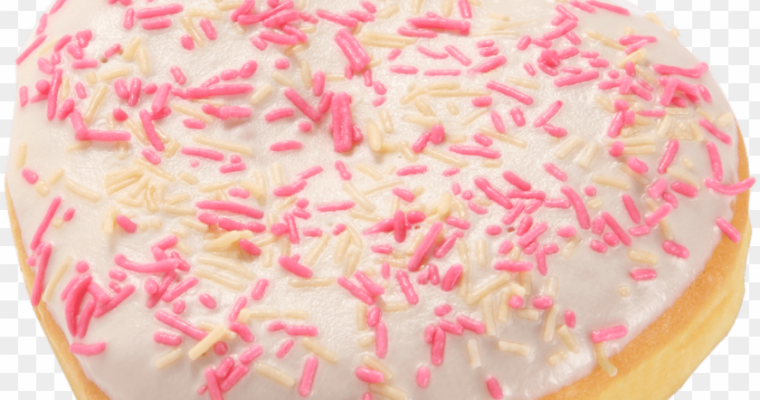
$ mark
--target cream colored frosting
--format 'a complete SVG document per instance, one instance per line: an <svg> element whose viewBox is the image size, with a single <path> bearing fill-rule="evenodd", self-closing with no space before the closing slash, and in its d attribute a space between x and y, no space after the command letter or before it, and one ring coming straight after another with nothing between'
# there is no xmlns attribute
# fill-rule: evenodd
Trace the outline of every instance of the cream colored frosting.
<svg viewBox="0 0 760 400"><path fill-rule="evenodd" d="M192 210L197 200L223 198L227 191L201 192L203 184L255 180L254 170L265 173L268 193L265 201L230 199L262 210L282 222L270 166L279 163L284 184L296 182L298 173L316 165L324 168L297 197L309 199L310 220L296 219L299 228L319 227L331 240L313 268L315 279L342 277L346 263L334 259L339 240L332 235L333 226L341 222L361 232L375 223L350 216L349 212L321 213L315 206L350 199L333 164L340 159L353 176L351 183L362 192L381 182L400 179L402 188L423 190L411 205L401 201L401 210L432 208L455 182L478 198L486 198L472 180L485 176L501 193L515 189L500 176L508 169L554 199L562 199L561 186L572 186L587 204L591 198L582 192L595 175L614 176L631 186L629 191L596 184L599 209L588 209L592 218L607 210L626 230L634 226L622 205L621 193L630 193L643 217L650 213L645 203L646 188L626 175L608 153L606 132L614 116L594 101L597 94L613 99L618 92L598 90L596 81L557 89L552 78L539 70L535 77L527 76L522 64L536 61L543 49L533 45L523 52L515 48L520 35L539 36L553 29L555 1L473 0L470 37L447 33L406 46L395 61L387 60L391 49L363 45L373 60L372 77L387 86L386 102L377 109L372 103L378 97L359 75L351 81L335 81L331 76L343 76L347 61L333 39L340 26L321 19L309 37L309 48L288 57L292 66L280 72L291 79L295 88L314 108L319 102L304 85L300 69L303 61L328 75L327 91L350 93L352 118L366 136L350 153L334 153L328 112L309 134L298 131L297 123L308 120L296 108L294 117L267 124L263 115L275 108L293 106L282 94L284 86L272 78L275 60L283 58L283 47L271 43L266 51L256 50L248 39L262 31L261 23L240 30L230 23L229 11L215 11L232 1L184 0L182 13L170 16L172 27L145 32L137 19L131 31L121 28L126 7L104 1L69 0L47 20L48 41L89 28L94 34L84 58L98 58L116 42L124 46L139 36L151 68L147 74L118 54L98 66L98 73L124 66L146 83L174 83L169 68L179 66L188 79L182 88L197 87L212 76L255 59L259 69L252 77L229 82L253 84L256 93L271 84L272 93L254 106L247 101L250 95L218 98L226 104L251 107L254 115L242 121L214 121L201 131L188 130L181 122L188 117L176 111L155 125L171 140L188 147L206 147L192 140L198 134L251 147L254 154L239 154L248 169L226 175L218 171L235 153L226 150L223 163L176 154L163 158L159 168L176 179L168 181L152 174L151 183L165 186L164 199L185 193L190 199L175 205ZM405 311L382 313L388 332L388 356L382 361L394 374L386 383L403 391L411 398L460 399L489 397L485 382L490 375L499 381L507 399L537 399L583 378L597 366L590 332L617 325L627 326L628 335L607 343L608 354L616 354L669 307L701 272L721 236L715 218L731 219L731 198L705 188L703 181L712 174L704 141L716 142L723 162L725 184L738 182L737 127L733 118L719 118L732 111L714 78L707 72L701 79L677 78L708 87L714 101L700 105L734 141L727 146L700 128L704 140L683 140L672 166L698 181L700 192L695 200L676 194L680 206L666 217L676 242L690 249L687 261L663 252L661 229L600 254L589 249L589 240L602 238L579 228L574 210L541 208L531 217L550 226L540 243L567 243L555 233L561 226L574 225L581 241L570 257L548 255L548 276L557 278L558 327L564 324L563 311L573 310L578 320L573 332L581 352L571 353L557 335L548 343L542 341L547 310L535 322L519 318L512 312L507 323L498 323L496 335L447 335L444 364L432 367L424 327L438 321L433 308L446 303L455 308L445 319L466 315L483 322L482 305L467 306L457 290L446 293L437 286L417 284L417 273L409 273L420 301ZM369 388L354 375L363 354L374 355L374 348L358 344L373 331L357 329L357 300L337 284L318 288L294 288L288 284L295 277L276 263L288 235L263 248L274 260L267 269L262 257L239 256L245 269L271 283L261 302L249 299L253 282L197 262L206 244L216 236L188 228L180 222L187 217L116 202L131 191L131 187L106 196L104 184L106 173L131 167L147 146L133 137L126 146L97 143L86 149L66 151L76 141L70 121L46 121L44 101L16 108L7 181L26 250L54 195L64 199L56 217L72 206L77 212L72 221L48 229L42 240L54 244L46 279L48 283L66 257L89 262L94 279L106 289L117 252L138 263L153 261L149 246L175 232L193 270L211 270L244 283L244 291L236 291L205 279L181 297L188 307L179 317L195 325L205 322L223 325L237 297L248 296L248 309L304 310L307 320L279 319L287 323L315 325L320 333L313 339L339 356L336 364L320 361L310 397L317 399L359 399ZM172 313L169 302L147 310L144 283L150 275L125 271L137 291L105 317L93 319L86 337L69 342L107 343L103 354L77 357L88 377L113 399L192 399L205 380L203 371L224 359L212 352L194 361L186 354L197 342L183 334L182 359L159 371L153 363L173 348L153 342L155 331L177 333L154 318L157 310ZM505 121L508 136L525 142L524 148L498 140L489 148L501 152L502 166L484 166L482 157L456 155L469 164L450 178L442 174L452 166L420 153L412 163L399 152L376 154L370 148L366 126L370 120L380 125L379 110L389 112L395 130L382 134L384 143L414 142L427 128L404 121L404 115L420 113L413 103L401 104L413 84L422 87L442 81L457 81L463 90L484 91L490 79L532 95L534 103L529 107L493 91L493 107ZM642 65L663 64L692 69L698 62L669 32L641 16L626 17L601 9L592 15L566 5L580 20L575 32L582 38L581 51L596 51L613 66L626 55L587 36L589 28L617 41L629 28L638 35L656 36L657 42L646 46L647 59ZM444 258L431 260L443 273L454 263L468 264L470 293L497 275L490 266L505 257L495 252L504 238L517 239L500 221L506 210L492 203L484 216L468 211L471 227L464 233L470 260L462 260L456 247ZM153 96L143 94L135 108L114 95L113 81L88 84L85 70L70 70L71 56L63 50L64 70L74 99L74 83L82 82L89 97L75 102L83 112L100 86L108 90L89 128L108 129L110 111L120 106L139 124L138 110L150 108ZM466 125L463 121L477 110L468 97L441 98L422 95L452 140L461 137L475 147L472 136L491 123L488 112ZM404 253L416 236L429 230L433 217L409 232L406 242L396 245L392 233L360 236L358 270L376 272L372 278L386 286L385 303L406 303L393 271L388 282L380 278L381 255L370 252L372 245L387 244ZM253 320L247 324L266 352L256 360L277 368L299 381L308 350L298 343L284 359L274 357L287 333L267 331L269 321ZM453 4L451 18L461 19L456 1L373 1L379 11L399 6L399 13L363 25L357 37L368 32L393 33L418 11L438 13ZM471 74L453 58L434 60L415 51L418 45L443 53L444 45L454 44L478 65L482 60L474 43L491 37L508 63L486 74ZM249 372L224 398L297 399L298 388L285 388L253 370ZM211 19L219 38L189 51L180 46L180 37L186 33L179 19L195 9L214 10L221 19ZM18 83L35 95L34 82L48 76L37 70L37 57L52 55L45 43L18 67ZM22 143L26 145L25 166L48 182L60 167L66 172L45 197L23 179L18 166ZM668 137L655 133L662 122L658 119L633 137L654 137L656 153L638 156L649 165L648 180L660 178L655 170ZM644 265L628 259L629 249L656 254L656 280L633 282L629 270ZM531 123L558 98L565 104L550 123L568 130L568 137L558 140ZM392 217L395 196L387 189L366 196L377 209L370 213L354 207L378 220ZM363 10L358 1L297 1L304 12ZM76 272L72 263L46 305L60 326L66 325L60 293ZM111 207L143 226L133 235L116 226L112 234L103 232ZM104 196L96 204L72 193L65 185L69 179ZM667 135L677 134L698 116L690 102ZM534 269L526 302L543 293L546 279ZM498 350L499 339L531 347L527 357ZM290 246L290 254L305 256L320 239L302 236L299 244ZM428 166L426 174L398 177L389 171L412 164ZM587 169L578 165L579 154L592 142L600 148ZM303 149L275 153L268 146L287 139L303 142ZM471 368L466 343L475 338L483 362L481 367ZM554 154L572 136L584 143L564 160ZM444 68L464 71L459 77L424 77L423 70ZM541 167L547 161L555 164L569 175L566 183L559 182ZM421 389L414 381L418 366L431 369L430 386ZM390 73L390 65L412 65L421 71L414 76ZM524 111L527 125L517 128L508 113L516 105ZM480 265L475 254L479 239L487 241L488 265ZM233 359L249 346L238 338L227 341ZM211 293L219 307L208 311L198 300L200 293ZM575 56L561 64L591 71L587 59ZM509 83L508 78L528 79L537 86L534 90ZM134 1L134 9L171 4L163 1ZM642 109L659 109L659 86L652 102L639 101ZM360 163L381 173L379 182L359 171ZM494 238L485 234L487 225L501 225L506 231ZM168 104L185 104L199 110L202 104L170 96ZM564 350L568 357L555 366L546 360ZM193 186L180 178L181 173L190 173L201 182ZM560 37L552 49L566 49L571 43ZM486 31L501 23L506 29L495 35ZM446 102L456 104L460 114L452 116ZM450 144L427 145L447 153ZM491 296L497 310L501 289ZM225 251L220 256L239 257L238 251ZM409 254L402 253L398 265L406 265ZM250 218L220 214L247 223ZM269 7L260 0L256 13ZM192 159L201 161L197 169L189 166ZM456 230L446 225L445 237ZM191 17L198 31L199 17ZM118 122L114 129L129 130Z"/></svg>

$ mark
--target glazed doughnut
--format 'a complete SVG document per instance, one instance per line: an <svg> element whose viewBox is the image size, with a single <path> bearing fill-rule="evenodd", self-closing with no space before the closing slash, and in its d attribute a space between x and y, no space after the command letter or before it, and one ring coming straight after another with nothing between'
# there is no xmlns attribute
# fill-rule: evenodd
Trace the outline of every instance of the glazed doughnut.
<svg viewBox="0 0 760 400"><path fill-rule="evenodd" d="M674 393L732 326L742 299L744 266L749 243L748 190L755 182L747 173L746 151L731 108L705 63L699 62L655 16L610 1L494 0L97 0L56 0L17 59L18 94L6 181L11 223L33 306L78 398L82 400L191 399L546 399L665 399Z"/></svg>

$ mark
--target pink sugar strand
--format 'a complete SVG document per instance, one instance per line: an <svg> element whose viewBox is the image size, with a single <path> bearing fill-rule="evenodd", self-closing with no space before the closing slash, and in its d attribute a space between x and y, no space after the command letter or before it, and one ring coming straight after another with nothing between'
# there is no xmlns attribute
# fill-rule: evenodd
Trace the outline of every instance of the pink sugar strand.
<svg viewBox="0 0 760 400"><path fill-rule="evenodd" d="M158 151L163 151L165 147L163 143L160 139L157 134L151 118L150 113L146 109L140 110L139 115L144 128L145 133L149 141L154 148Z"/></svg>
<svg viewBox="0 0 760 400"><path fill-rule="evenodd" d="M676 154L679 149L679 141L676 139L672 139L667 143L665 151L660 162L658 166L657 172L661 174L665 173L675 158Z"/></svg>
<svg viewBox="0 0 760 400"><path fill-rule="evenodd" d="M361 380L368 383L382 383L385 379L383 373L370 369L366 367L360 367L355 370L356 377Z"/></svg>
<svg viewBox="0 0 760 400"><path fill-rule="evenodd" d="M495 377L489 376L486 381L486 385L490 395L492 399L498 400L503 399L504 395L500 384Z"/></svg>
<svg viewBox="0 0 760 400"><path fill-rule="evenodd" d="M548 123L559 111L563 107L563 103L560 99L560 101L553 102L548 109L534 121L533 126L536 127L541 127Z"/></svg>
<svg viewBox="0 0 760 400"><path fill-rule="evenodd" d="M341 29L336 35L335 40L348 60L353 70L357 72L361 71L370 63L370 57L355 37L346 29Z"/></svg>
<svg viewBox="0 0 760 400"><path fill-rule="evenodd" d="M627 327L620 325L600 330L594 331L591 334L591 338L592 342L596 343L600 343L609 341L621 338L626 336L628 332Z"/></svg>
<svg viewBox="0 0 760 400"><path fill-rule="evenodd" d="M587 0L586 3L593 6L622 15L626 16L630 15L630 11L626 8L607 3L595 0Z"/></svg>
<svg viewBox="0 0 760 400"><path fill-rule="evenodd" d="M690 254L689 250L685 247L674 242L670 241L665 241L662 246L663 250L669 254L673 255L679 258L688 259Z"/></svg>
<svg viewBox="0 0 760 400"><path fill-rule="evenodd" d="M44 243L40 249L38 258L36 264L36 270L31 293L30 297L31 303L34 307L39 305L44 289L44 283L49 260L52 250L52 245L49 243ZM75 332L71 332L73 336Z"/></svg>
<svg viewBox="0 0 760 400"><path fill-rule="evenodd" d="M590 81L596 79L598 79L600 75L598 71L588 71L580 74L567 76L558 78L554 80L555 86L560 87L569 86Z"/></svg>
<svg viewBox="0 0 760 400"><path fill-rule="evenodd" d="M293 258L283 255L278 258L278 262L281 267L297 276L304 278L309 278L313 276L313 272L307 267L301 264Z"/></svg>
<svg viewBox="0 0 760 400"><path fill-rule="evenodd" d="M171 20L167 18L159 18L155 19L145 20L141 22L142 28L146 30L157 30L169 28L172 24Z"/></svg>
<svg viewBox="0 0 760 400"><path fill-rule="evenodd" d="M638 281L643 281L655 279L657 276L657 272L652 269L640 268L631 270L630 275L633 280Z"/></svg>
<svg viewBox="0 0 760 400"><path fill-rule="evenodd" d="M419 299L409 278L407 272L400 270L396 272L396 276L402 291L407 300L408 303L413 305L418 303Z"/></svg>
<svg viewBox="0 0 760 400"><path fill-rule="evenodd" d="M92 356L100 354L106 349L106 342L98 342L93 344L73 343L69 346L69 350L74 354L86 356Z"/></svg>
<svg viewBox="0 0 760 400"><path fill-rule="evenodd" d="M178 346L182 344L182 337L172 334L164 332L154 332L153 338L156 343L162 344L170 346Z"/></svg>
<svg viewBox="0 0 760 400"><path fill-rule="evenodd" d="M738 183L734 184L724 185L716 180L708 177L705 181L705 185L709 188L715 191L720 194L726 195L733 196L740 194L750 189L754 185L755 181L755 177L750 177Z"/></svg>
<svg viewBox="0 0 760 400"><path fill-rule="evenodd" d="M493 268L497 270L500 270L512 272L527 272L533 270L533 265L531 262L527 261L500 260L500 261L495 262Z"/></svg>
<svg viewBox="0 0 760 400"><path fill-rule="evenodd" d="M415 272L419 270L423 260L426 255L432 248L436 238L443 228L443 224L440 222L436 222L431 227L424 237L422 241L415 250L407 265L407 269L412 272Z"/></svg>
<svg viewBox="0 0 760 400"><path fill-rule="evenodd" d="M47 35L43 34L39 36L17 57L15 61L16 65L20 65L33 52L47 39Z"/></svg>
<svg viewBox="0 0 760 400"><path fill-rule="evenodd" d="M450 55L464 66L468 66L472 64L472 60L471 60L460 51L459 49L452 45L448 45L443 48L450 54Z"/></svg>
<svg viewBox="0 0 760 400"><path fill-rule="evenodd" d="M410 18L406 21L417 28L430 29L438 29L455 31L463 35L468 35L470 30L470 23L466 21L443 18L435 16L437 17L422 17Z"/></svg>
<svg viewBox="0 0 760 400"><path fill-rule="evenodd" d="M612 230L620 239L625 245L630 246L632 242L630 238L617 222L613 216L606 212L602 212L602 216L607 224Z"/></svg>
<svg viewBox="0 0 760 400"><path fill-rule="evenodd" d="M425 388L428 386L430 379L430 369L424 366L420 366L417 370L415 381L420 388Z"/></svg>
<svg viewBox="0 0 760 400"><path fill-rule="evenodd" d="M661 206L651 214L645 218L645 221L648 226L652 227L656 225L664 218L673 210L673 206L667 202Z"/></svg>
<svg viewBox="0 0 760 400"><path fill-rule="evenodd" d="M196 340L200 341L207 336L206 332L193 326L185 321L164 311L158 311L155 315L156 319L170 327L175 329Z"/></svg>
<svg viewBox="0 0 760 400"><path fill-rule="evenodd" d="M731 223L726 220L722 218L716 218L716 224L720 229L729 239L735 243L741 242L742 235Z"/></svg>
<svg viewBox="0 0 760 400"><path fill-rule="evenodd" d="M712 134L724 143L730 145L732 144L732 140L730 136L721 131L710 122L706 119L702 118L699 122L699 125Z"/></svg>
<svg viewBox="0 0 760 400"><path fill-rule="evenodd" d="M719 182L723 180L723 172L722 161L716 145L712 142L707 142L706 145L709 157L714 179Z"/></svg>
<svg viewBox="0 0 760 400"><path fill-rule="evenodd" d="M581 228L586 229L590 229L590 219L585 205L578 194L573 189L568 186L561 187L561 191L568 199L572 205L575 210L578 221Z"/></svg>
<svg viewBox="0 0 760 400"><path fill-rule="evenodd" d="M37 250L37 248L41 241L42 237L48 228L57 210L60 205L62 200L60 196L56 196L51 202L43 218L34 234L30 243L30 249L33 251Z"/></svg>
<svg viewBox="0 0 760 400"><path fill-rule="evenodd" d="M434 365L439 366L443 363L444 359L444 354L446 338L446 334L443 330L439 328L435 328L435 332L433 336L432 344L431 349L431 363Z"/></svg>
<svg viewBox="0 0 760 400"><path fill-rule="evenodd" d="M494 90L507 96L515 99L526 105L533 105L533 99L532 97L517 90L509 87L503 84L493 81L489 81L486 85L488 89Z"/></svg>
<svg viewBox="0 0 760 400"><path fill-rule="evenodd" d="M252 218L259 219L263 218L263 213L261 211L245 205L227 201L205 200L196 203L196 207L205 210L209 210L224 211L247 216Z"/></svg>
<svg viewBox="0 0 760 400"><path fill-rule="evenodd" d="M190 156L195 156L205 158L216 161L221 161L224 159L224 155L220 152L214 150L202 148L188 147L183 147L181 151L182 154Z"/></svg>
<svg viewBox="0 0 760 400"><path fill-rule="evenodd" d="M311 354L306 360L301 377L298 388L299 395L303 397L307 397L311 393L316 374L318 367L319 362L317 357Z"/></svg>
<svg viewBox="0 0 760 400"><path fill-rule="evenodd" d="M478 65L472 68L468 72L469 74L486 73L491 71L507 63L507 58L502 55L490 58Z"/></svg>

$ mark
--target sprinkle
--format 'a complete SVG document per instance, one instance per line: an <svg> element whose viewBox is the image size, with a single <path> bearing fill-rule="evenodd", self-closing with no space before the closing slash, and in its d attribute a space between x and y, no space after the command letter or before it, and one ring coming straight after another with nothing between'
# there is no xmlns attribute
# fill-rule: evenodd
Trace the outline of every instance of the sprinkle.
<svg viewBox="0 0 760 400"><path fill-rule="evenodd" d="M717 218L716 223L721 230L729 239L735 243L739 243L742 237L741 233L729 222L722 218Z"/></svg>
<svg viewBox="0 0 760 400"><path fill-rule="evenodd" d="M662 246L664 251L670 254L683 259L688 259L690 253L688 249L672 241L665 241Z"/></svg>
<svg viewBox="0 0 760 400"><path fill-rule="evenodd" d="M705 185L709 188L721 194L732 196L738 195L748 190L753 186L755 182L755 178L751 177L740 182L736 184L724 185L720 183L716 180L708 177L705 181Z"/></svg>
<svg viewBox="0 0 760 400"><path fill-rule="evenodd" d="M363 70L370 62L370 58L357 39L346 29L341 29L335 37L335 41L341 49L343 53L349 61L354 71L358 72ZM322 11L317 11L317 14L321 17L326 18L319 13L327 13ZM354 20L354 27L356 24L356 20Z"/></svg>
<svg viewBox="0 0 760 400"><path fill-rule="evenodd" d="M573 75L557 78L554 82L555 86L560 87L568 86L593 80L599 78L600 75L598 71L588 71L580 74Z"/></svg>
<svg viewBox="0 0 760 400"><path fill-rule="evenodd" d="M89 356L97 355L105 351L106 347L106 342L98 342L93 344L72 343L69 348L72 353L80 355Z"/></svg>
<svg viewBox="0 0 760 400"><path fill-rule="evenodd" d="M706 119L702 118L699 122L700 127L701 126L720 140L726 144L731 145L732 141L731 137L721 131L710 122Z"/></svg>
<svg viewBox="0 0 760 400"><path fill-rule="evenodd" d="M507 96L514 98L522 103L526 105L533 105L533 98L525 94L507 86L494 81L489 81L486 86L490 89L497 91Z"/></svg>
<svg viewBox="0 0 760 400"><path fill-rule="evenodd" d="M490 394L492 399L503 399L503 392L500 384L494 376L489 376L486 381L486 385L488 390Z"/></svg>
<svg viewBox="0 0 760 400"><path fill-rule="evenodd" d="M313 276L313 272L311 270L294 259L285 255L281 255L278 259L280 266L292 273L300 277L305 278L309 278Z"/></svg>
<svg viewBox="0 0 760 400"><path fill-rule="evenodd" d="M596 343L600 343L609 341L624 337L627 335L628 331L626 327L621 325L601 330L591 332L591 338L592 342Z"/></svg>
<svg viewBox="0 0 760 400"><path fill-rule="evenodd" d="M434 18L429 17L408 18L407 22L418 28L429 29L434 29L451 30L456 31L463 35L468 35L470 31L470 22L437 17Z"/></svg>
<svg viewBox="0 0 760 400"><path fill-rule="evenodd" d="M452 56L452 57L462 64L462 65L467 66L471 65L472 61L462 53L456 47L452 45L448 45L443 48Z"/></svg>
<svg viewBox="0 0 760 400"><path fill-rule="evenodd" d="M485 73L489 72L507 63L507 58L501 54L500 56L491 58L472 68L468 72L468 74Z"/></svg>
<svg viewBox="0 0 760 400"><path fill-rule="evenodd" d="M563 105L563 101L556 101L541 115L534 121L533 126L536 127L541 127L547 124L549 120L557 114Z"/></svg>
<svg viewBox="0 0 760 400"><path fill-rule="evenodd" d="M573 189L567 186L561 187L561 192L566 196L571 203L575 210L577 218L582 229L590 229L590 221L588 213L585 206L580 197Z"/></svg>
<svg viewBox="0 0 760 400"><path fill-rule="evenodd" d="M642 268L636 269L631 270L630 274L631 278L637 281L642 281L656 279L657 275L656 271L652 269L647 269Z"/></svg>

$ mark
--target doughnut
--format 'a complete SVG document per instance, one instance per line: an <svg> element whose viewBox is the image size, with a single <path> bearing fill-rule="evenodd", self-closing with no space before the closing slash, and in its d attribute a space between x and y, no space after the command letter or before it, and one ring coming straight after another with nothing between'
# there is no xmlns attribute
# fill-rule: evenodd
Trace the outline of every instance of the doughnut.
<svg viewBox="0 0 760 400"><path fill-rule="evenodd" d="M18 89L6 182L11 224L31 303L79 400L196 399L517 399L668 399L731 328L740 307L749 239L748 192L755 180L748 175L746 149L730 106L706 64L697 60L655 16L613 0L344 0L55 0L16 60Z"/></svg>

